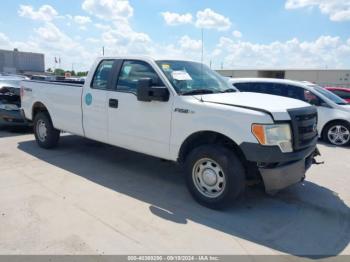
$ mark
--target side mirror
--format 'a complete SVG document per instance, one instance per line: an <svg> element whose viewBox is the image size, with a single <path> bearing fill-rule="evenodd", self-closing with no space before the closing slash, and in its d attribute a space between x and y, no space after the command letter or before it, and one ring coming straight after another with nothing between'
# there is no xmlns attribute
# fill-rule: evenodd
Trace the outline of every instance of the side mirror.
<svg viewBox="0 0 350 262"><path fill-rule="evenodd" d="M146 78L138 80L137 89L137 97L138 101L146 102L157 101L165 102L169 100L169 95L170 97L169 90L165 87L157 87L153 86L153 82L151 78Z"/></svg>

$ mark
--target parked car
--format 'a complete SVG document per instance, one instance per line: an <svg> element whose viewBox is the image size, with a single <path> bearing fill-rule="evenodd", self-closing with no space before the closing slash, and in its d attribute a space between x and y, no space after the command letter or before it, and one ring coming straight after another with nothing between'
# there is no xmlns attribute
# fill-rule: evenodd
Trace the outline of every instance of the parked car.
<svg viewBox="0 0 350 262"><path fill-rule="evenodd" d="M334 87L326 87L326 89L332 92L346 101L350 103L350 88Z"/></svg>
<svg viewBox="0 0 350 262"><path fill-rule="evenodd" d="M168 160L184 164L188 188L196 200L209 207L216 208L228 205L244 191L247 180L262 181L268 193L273 193L303 180L307 169L312 165L316 151L317 135L316 129L317 115L316 108L302 101L261 94L251 94L236 92L227 81L206 66L196 62L169 60L157 60L141 57L98 58L90 71L84 85L35 81L23 81L22 105L26 118L34 122L34 132L37 143L41 147L49 149L57 145L61 130L102 142Z"/></svg>
<svg viewBox="0 0 350 262"><path fill-rule="evenodd" d="M28 123L22 114L20 110L21 106L20 93L20 82L26 79L25 77L9 75L1 75L0 78L0 126L12 127L23 126L27 126Z"/></svg>
<svg viewBox="0 0 350 262"><path fill-rule="evenodd" d="M313 83L279 79L265 79L259 78L235 79L233 78L229 81L242 92L250 92L270 94L280 96L293 98L307 102L317 107L318 113L318 123L317 127L320 137L332 144L338 146L345 146L350 144L350 104L338 96L327 90Z"/></svg>

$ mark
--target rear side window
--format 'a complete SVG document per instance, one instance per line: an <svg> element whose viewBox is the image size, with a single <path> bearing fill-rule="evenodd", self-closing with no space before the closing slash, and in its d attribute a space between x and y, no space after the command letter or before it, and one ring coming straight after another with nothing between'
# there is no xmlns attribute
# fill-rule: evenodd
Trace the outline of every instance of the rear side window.
<svg viewBox="0 0 350 262"><path fill-rule="evenodd" d="M252 82L250 83L241 83L233 84L242 92L251 92L267 94L275 95L279 96L288 97L300 100L305 100L304 95L304 90L300 87L283 84L277 83Z"/></svg>
<svg viewBox="0 0 350 262"><path fill-rule="evenodd" d="M252 82L248 83L238 83L234 85L242 92L251 92L267 94L279 95L281 94L281 90L272 83L263 83L255 82Z"/></svg>
<svg viewBox="0 0 350 262"><path fill-rule="evenodd" d="M158 75L152 67L147 63L143 61L124 61L123 65L121 69L117 85L117 91L128 92L136 93L137 85L140 79L148 78L152 79L153 86L164 86L164 85Z"/></svg>
<svg viewBox="0 0 350 262"><path fill-rule="evenodd" d="M252 89L252 88L249 83L235 83L234 86L235 87L241 92L253 92Z"/></svg>
<svg viewBox="0 0 350 262"><path fill-rule="evenodd" d="M340 97L344 99L350 99L350 89L349 92L344 91L340 90L333 90L331 91Z"/></svg>
<svg viewBox="0 0 350 262"><path fill-rule="evenodd" d="M284 96L300 100L306 101L307 99L307 91L302 88L297 86L287 85L286 84L284 92Z"/></svg>
<svg viewBox="0 0 350 262"><path fill-rule="evenodd" d="M97 89L108 89L108 83L110 76L111 75L114 62L114 60L105 60L101 62L96 71L93 79L91 87Z"/></svg>

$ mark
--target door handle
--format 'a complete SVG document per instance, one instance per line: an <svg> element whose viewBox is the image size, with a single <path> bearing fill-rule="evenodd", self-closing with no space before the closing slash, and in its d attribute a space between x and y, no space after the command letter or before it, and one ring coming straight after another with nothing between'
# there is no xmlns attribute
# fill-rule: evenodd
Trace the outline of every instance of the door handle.
<svg viewBox="0 0 350 262"><path fill-rule="evenodd" d="M116 99L109 99L109 107L114 108L118 108L118 100Z"/></svg>

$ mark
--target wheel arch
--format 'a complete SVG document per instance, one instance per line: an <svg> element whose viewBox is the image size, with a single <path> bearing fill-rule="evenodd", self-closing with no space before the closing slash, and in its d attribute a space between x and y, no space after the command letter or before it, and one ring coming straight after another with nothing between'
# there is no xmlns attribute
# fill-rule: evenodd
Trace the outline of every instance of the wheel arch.
<svg viewBox="0 0 350 262"><path fill-rule="evenodd" d="M45 104L40 101L38 101L34 103L32 107L32 120L33 122L35 117L38 113L42 112L46 112L48 113L51 120L52 121L50 113L48 109L45 105Z"/></svg>
<svg viewBox="0 0 350 262"><path fill-rule="evenodd" d="M207 131L198 131L188 136L183 142L179 150L178 157L178 163L184 163L187 155L195 148L202 145L211 144L219 144L223 145L228 148L232 149L236 152L238 157L244 162L247 162L244 154L237 143L233 140L227 136L219 132L206 130Z"/></svg>

